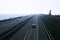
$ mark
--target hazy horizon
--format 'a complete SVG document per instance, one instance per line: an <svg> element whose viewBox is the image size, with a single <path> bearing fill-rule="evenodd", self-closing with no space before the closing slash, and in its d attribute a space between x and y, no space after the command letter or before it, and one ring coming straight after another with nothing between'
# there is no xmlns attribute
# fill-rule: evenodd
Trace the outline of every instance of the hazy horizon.
<svg viewBox="0 0 60 40"><path fill-rule="evenodd" d="M24 15L34 14L39 13L48 14L50 9L53 16L54 15L60 15L60 0L0 0L0 19L4 19L4 17L7 18L21 15L23 14ZM8 17L8 14L12 14L14 16L9 15ZM20 15L15 15L15 14L19 14Z"/></svg>
<svg viewBox="0 0 60 40"><path fill-rule="evenodd" d="M10 14L0 14L0 20L2 20L12 18L23 16L32 15L34 14L15 14L17 13L13 14L14 13ZM37 14L39 14L38 12ZM42 14L41 12L40 14ZM36 14L36 13L35 12L35 14Z"/></svg>
<svg viewBox="0 0 60 40"><path fill-rule="evenodd" d="M0 20L2 20L12 18L16 17L25 16L25 14L0 14Z"/></svg>

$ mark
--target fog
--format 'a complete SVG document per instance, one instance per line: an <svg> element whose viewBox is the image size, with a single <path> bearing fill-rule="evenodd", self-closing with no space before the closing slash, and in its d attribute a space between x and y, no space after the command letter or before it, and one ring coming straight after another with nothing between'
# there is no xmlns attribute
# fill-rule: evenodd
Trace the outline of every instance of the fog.
<svg viewBox="0 0 60 40"><path fill-rule="evenodd" d="M41 14L39 13L48 14L49 12L50 9L52 11L52 15L60 15L59 12L60 14L60 0L0 0L0 19L4 19L8 18L13 17L24 15L35 14Z"/></svg>
<svg viewBox="0 0 60 40"><path fill-rule="evenodd" d="M0 14L0 20L2 20L12 18L24 16L28 15L26 14Z"/></svg>

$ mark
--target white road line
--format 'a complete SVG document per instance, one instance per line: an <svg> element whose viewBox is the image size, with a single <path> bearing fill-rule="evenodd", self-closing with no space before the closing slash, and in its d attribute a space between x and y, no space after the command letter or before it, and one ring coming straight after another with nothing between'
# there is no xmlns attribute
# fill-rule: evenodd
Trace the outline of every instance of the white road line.
<svg viewBox="0 0 60 40"><path fill-rule="evenodd" d="M26 36L25 34L24 40L26 40L26 39L28 35L29 31L27 31Z"/></svg>
<svg viewBox="0 0 60 40"><path fill-rule="evenodd" d="M45 29L45 25L42 23L47 34L49 38L49 40L52 40L46 28ZM54 40L54 38L52 39Z"/></svg>
<svg viewBox="0 0 60 40"><path fill-rule="evenodd" d="M28 37L30 37L26 39L28 40L30 38L32 31L32 29L31 29L29 34Z"/></svg>
<svg viewBox="0 0 60 40"><path fill-rule="evenodd" d="M25 34L24 40L26 40L27 36L28 36L31 34L32 30L32 29L29 31L27 31L26 36ZM29 35L28 34L29 32Z"/></svg>

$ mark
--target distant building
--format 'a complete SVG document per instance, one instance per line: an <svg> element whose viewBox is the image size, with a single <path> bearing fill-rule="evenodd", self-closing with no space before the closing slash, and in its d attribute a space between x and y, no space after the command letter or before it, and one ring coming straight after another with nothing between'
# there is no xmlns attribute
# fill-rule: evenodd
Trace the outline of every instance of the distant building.
<svg viewBox="0 0 60 40"><path fill-rule="evenodd" d="M49 15L51 15L51 9L49 12Z"/></svg>

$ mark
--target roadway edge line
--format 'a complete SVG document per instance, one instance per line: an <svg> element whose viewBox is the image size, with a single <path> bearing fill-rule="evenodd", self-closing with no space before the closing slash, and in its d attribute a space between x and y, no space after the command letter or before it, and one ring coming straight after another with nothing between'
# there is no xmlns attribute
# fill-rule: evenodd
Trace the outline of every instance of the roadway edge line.
<svg viewBox="0 0 60 40"><path fill-rule="evenodd" d="M52 40L51 36L50 38L51 33L49 32L48 34L47 28L46 30L44 23L43 25L43 21L42 23L46 32L49 39L50 40ZM54 38L52 39L54 40ZM50 35L49 36L49 34L50 34Z"/></svg>

